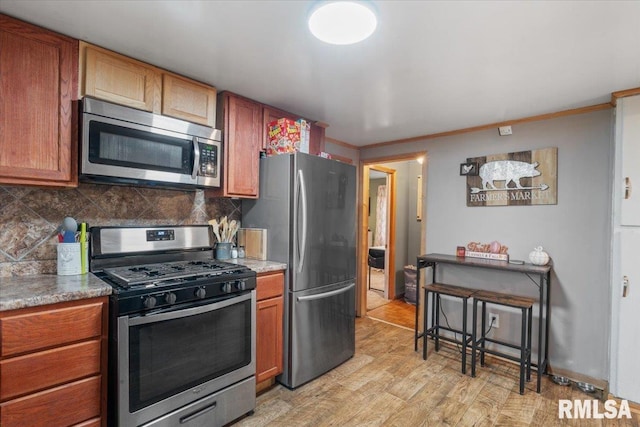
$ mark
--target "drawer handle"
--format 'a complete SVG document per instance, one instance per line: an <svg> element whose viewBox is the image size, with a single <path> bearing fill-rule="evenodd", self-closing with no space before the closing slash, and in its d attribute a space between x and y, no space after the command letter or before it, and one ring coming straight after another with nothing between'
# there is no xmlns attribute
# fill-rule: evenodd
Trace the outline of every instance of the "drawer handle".
<svg viewBox="0 0 640 427"><path fill-rule="evenodd" d="M629 177L625 177L624 184L624 199L630 199L632 191L632 186L631 181Z"/></svg>
<svg viewBox="0 0 640 427"><path fill-rule="evenodd" d="M186 416L179 418L180 424L183 424L187 423L192 420L211 411L216 408L217 404L217 402L213 402L212 404L204 407L196 412Z"/></svg>

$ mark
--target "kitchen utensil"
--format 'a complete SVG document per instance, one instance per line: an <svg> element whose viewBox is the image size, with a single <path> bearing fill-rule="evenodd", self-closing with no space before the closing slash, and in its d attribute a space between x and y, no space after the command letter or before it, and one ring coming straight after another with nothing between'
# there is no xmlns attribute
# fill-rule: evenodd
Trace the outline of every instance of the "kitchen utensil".
<svg viewBox="0 0 640 427"><path fill-rule="evenodd" d="M81 274L84 274L88 272L88 256L86 234L86 228L87 224L83 222L80 226L80 230L79 241L81 248Z"/></svg>
<svg viewBox="0 0 640 427"><path fill-rule="evenodd" d="M62 225L63 231L71 231L75 233L78 229L78 225L76 220L74 218L70 217L64 217Z"/></svg>
<svg viewBox="0 0 640 427"><path fill-rule="evenodd" d="M211 219L213 220L209 220L208 222L212 227L214 234L216 237L218 242L221 242L222 240L219 230L219 224L217 220L215 219Z"/></svg>

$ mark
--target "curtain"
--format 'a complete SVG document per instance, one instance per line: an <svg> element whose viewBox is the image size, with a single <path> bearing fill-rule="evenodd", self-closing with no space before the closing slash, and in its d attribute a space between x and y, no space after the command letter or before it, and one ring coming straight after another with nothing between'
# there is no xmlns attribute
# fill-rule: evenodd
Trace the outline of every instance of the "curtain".
<svg viewBox="0 0 640 427"><path fill-rule="evenodd" d="M378 187L377 194L376 219L375 231L374 236L374 246L384 246L386 243L387 200L387 189L386 185L382 185Z"/></svg>

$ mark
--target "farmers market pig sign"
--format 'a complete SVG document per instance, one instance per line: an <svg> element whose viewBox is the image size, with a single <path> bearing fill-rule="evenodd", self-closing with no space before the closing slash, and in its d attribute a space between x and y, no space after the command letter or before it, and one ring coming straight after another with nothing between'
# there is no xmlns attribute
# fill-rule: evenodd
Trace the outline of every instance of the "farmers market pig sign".
<svg viewBox="0 0 640 427"><path fill-rule="evenodd" d="M467 158L467 163L475 163L479 166L477 175L467 175L467 206L501 206L524 205L542 205L557 204L557 147L472 158Z"/></svg>

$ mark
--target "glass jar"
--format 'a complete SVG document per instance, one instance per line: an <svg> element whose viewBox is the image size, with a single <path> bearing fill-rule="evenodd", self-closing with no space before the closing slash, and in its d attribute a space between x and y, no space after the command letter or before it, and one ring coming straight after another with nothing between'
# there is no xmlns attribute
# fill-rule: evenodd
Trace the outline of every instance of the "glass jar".
<svg viewBox="0 0 640 427"><path fill-rule="evenodd" d="M231 250L231 258L233 259L238 258L238 252L237 248L233 247Z"/></svg>
<svg viewBox="0 0 640 427"><path fill-rule="evenodd" d="M245 258L246 255L244 246L239 246L237 250L237 254L238 258Z"/></svg>

